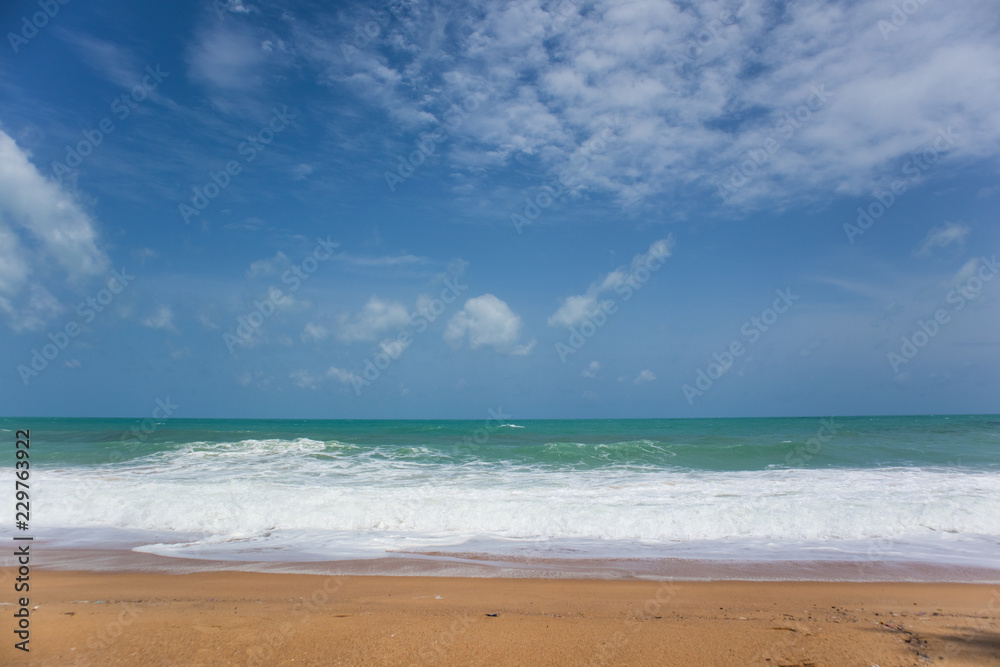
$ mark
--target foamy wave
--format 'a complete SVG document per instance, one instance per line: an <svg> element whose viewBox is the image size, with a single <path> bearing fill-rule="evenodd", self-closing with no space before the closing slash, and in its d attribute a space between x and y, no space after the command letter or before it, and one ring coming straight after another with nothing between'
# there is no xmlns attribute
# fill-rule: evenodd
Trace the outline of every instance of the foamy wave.
<svg viewBox="0 0 1000 667"><path fill-rule="evenodd" d="M261 456L279 454L286 454L292 452L313 452L322 451L327 448L327 443L307 438L299 438L292 440L274 438L261 440L255 439L248 439L235 442L209 443L193 443L188 452L192 454L215 455L232 455Z"/></svg>
<svg viewBox="0 0 1000 667"><path fill-rule="evenodd" d="M36 482L37 513L33 518L39 527L103 526L203 533L234 538L257 536L276 530L317 530L374 533L389 531L413 536L446 534L536 540L571 538L660 542L751 538L773 540L841 540L895 538L937 534L1000 536L1000 473L962 474L945 471L906 469L854 470L777 470L760 472L611 474L607 471L550 472L450 466L403 466L385 461L325 476L277 471L261 466L215 478L196 476L186 469L155 473L145 469L107 474L50 473Z"/></svg>

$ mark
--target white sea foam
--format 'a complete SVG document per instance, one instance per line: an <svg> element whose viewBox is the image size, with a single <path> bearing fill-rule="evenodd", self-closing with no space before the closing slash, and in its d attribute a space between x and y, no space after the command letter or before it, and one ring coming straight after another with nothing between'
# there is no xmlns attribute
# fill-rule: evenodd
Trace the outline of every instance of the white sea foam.
<svg viewBox="0 0 1000 667"><path fill-rule="evenodd" d="M291 440L251 440L216 444L200 443L115 466L50 470L33 478L33 525L42 529L91 527L146 530L204 536L181 544L162 543L145 548L155 553L211 557L275 550L333 558L411 549L460 549L477 540L501 552L506 546L593 554L595 550L668 554L753 553L771 558L783 553L865 554L871 551L884 558L944 560L944 553L970 562L995 561L1000 553L1000 473L934 468L831 469L779 469L733 472L604 469L574 470L500 464L459 465L427 459L434 453L420 447L358 452L356 445L303 439Z"/></svg>

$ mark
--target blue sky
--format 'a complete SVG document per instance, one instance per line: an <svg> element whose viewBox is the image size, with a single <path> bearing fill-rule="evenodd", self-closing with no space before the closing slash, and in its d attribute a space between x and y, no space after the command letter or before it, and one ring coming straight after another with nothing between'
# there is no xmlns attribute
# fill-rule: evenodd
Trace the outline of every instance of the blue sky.
<svg viewBox="0 0 1000 667"><path fill-rule="evenodd" d="M168 396L175 417L402 418L485 418L491 408L516 417L672 417L1000 412L1000 282L997 269L1000 135L1000 9L989 0L955 3L821 2L336 2L53 2L4 2L0 22L0 332L3 415L147 416Z"/></svg>

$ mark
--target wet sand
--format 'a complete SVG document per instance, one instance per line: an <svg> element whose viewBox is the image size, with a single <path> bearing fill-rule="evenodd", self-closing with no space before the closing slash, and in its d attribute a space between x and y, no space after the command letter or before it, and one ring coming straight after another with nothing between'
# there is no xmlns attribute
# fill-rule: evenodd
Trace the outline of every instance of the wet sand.
<svg viewBox="0 0 1000 667"><path fill-rule="evenodd" d="M3 606L1 664L76 665L256 664L265 665L387 664L560 665L865 665L1000 665L1000 586L990 584L686 581L313 575L214 571L183 574L31 570L30 654L13 649L16 606ZM13 571L7 567L0 573L8 602L13 599Z"/></svg>

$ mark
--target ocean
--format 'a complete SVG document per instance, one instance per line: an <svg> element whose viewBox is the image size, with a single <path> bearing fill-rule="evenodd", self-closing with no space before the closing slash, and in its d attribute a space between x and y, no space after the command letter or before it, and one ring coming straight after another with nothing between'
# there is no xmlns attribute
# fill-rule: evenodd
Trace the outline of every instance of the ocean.
<svg viewBox="0 0 1000 667"><path fill-rule="evenodd" d="M5 440L0 465L14 469L14 430L31 429L31 531L40 549L128 549L136 553L220 561L312 562L408 557L513 562L682 559L749 562L826 561L861 564L884 562L995 569L1000 565L1000 415L731 419L513 420L496 413L481 421L446 420L0 419ZM11 519L0 534L9 538L16 533Z"/></svg>

